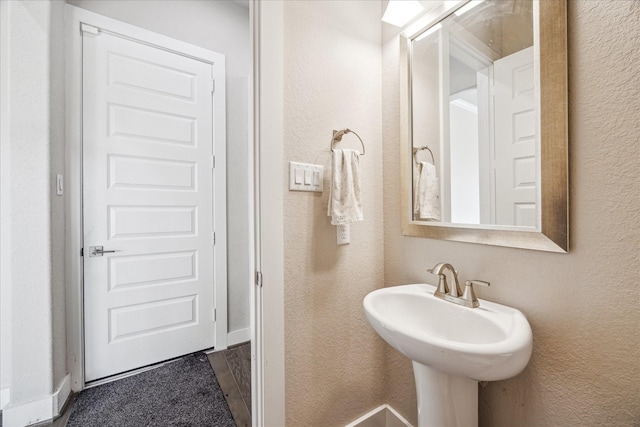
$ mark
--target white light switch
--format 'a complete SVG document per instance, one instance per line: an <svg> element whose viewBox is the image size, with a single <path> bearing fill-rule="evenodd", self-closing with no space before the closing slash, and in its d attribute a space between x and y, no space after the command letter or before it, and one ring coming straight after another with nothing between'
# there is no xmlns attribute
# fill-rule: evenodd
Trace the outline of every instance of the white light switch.
<svg viewBox="0 0 640 427"><path fill-rule="evenodd" d="M56 177L56 193L58 196L62 196L64 193L64 186L63 175L59 174L57 174Z"/></svg>
<svg viewBox="0 0 640 427"><path fill-rule="evenodd" d="M323 192L323 165L318 165L294 162L290 162L290 191L300 191Z"/></svg>

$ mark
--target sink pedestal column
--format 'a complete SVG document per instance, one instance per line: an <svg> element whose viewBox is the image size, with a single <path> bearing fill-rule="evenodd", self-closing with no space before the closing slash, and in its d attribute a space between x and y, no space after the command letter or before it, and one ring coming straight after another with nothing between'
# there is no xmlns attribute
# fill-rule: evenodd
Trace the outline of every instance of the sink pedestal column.
<svg viewBox="0 0 640 427"><path fill-rule="evenodd" d="M417 392L418 410L418 427L472 427L478 425L478 382L464 377L451 375L439 372L426 365L413 361L413 369Z"/></svg>

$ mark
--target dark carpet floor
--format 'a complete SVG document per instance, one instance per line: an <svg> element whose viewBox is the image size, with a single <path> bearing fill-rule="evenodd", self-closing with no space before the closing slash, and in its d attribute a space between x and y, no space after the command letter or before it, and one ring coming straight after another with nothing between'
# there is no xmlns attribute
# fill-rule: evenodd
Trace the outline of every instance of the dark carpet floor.
<svg viewBox="0 0 640 427"><path fill-rule="evenodd" d="M236 427L223 393L218 383L205 354L200 353L183 358L155 369L82 391L77 397L66 427L139 427L148 426L161 427L165 426L194 427Z"/></svg>

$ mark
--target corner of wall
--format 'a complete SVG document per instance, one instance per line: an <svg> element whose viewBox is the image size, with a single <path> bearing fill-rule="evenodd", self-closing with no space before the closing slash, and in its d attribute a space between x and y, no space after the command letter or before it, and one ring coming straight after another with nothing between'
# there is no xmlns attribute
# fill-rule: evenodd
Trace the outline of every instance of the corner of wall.
<svg viewBox="0 0 640 427"><path fill-rule="evenodd" d="M9 2L0 2L0 394L0 410L5 407L9 400L11 379L11 356L12 352L11 341L11 289L10 285L11 247L10 239L11 235L10 203L9 144L9 80L8 76L9 42Z"/></svg>
<svg viewBox="0 0 640 427"><path fill-rule="evenodd" d="M0 201L1 269L2 323L0 385L3 403L9 400L3 412L5 420L48 420L55 412L52 396L63 402L66 398L66 363L64 355L64 279L53 264L56 248L53 240L63 235L63 228L54 232L54 224L61 224L64 210L52 211L52 152L61 151L64 143L64 104L63 89L52 88L64 79L64 66L59 58L55 64L52 59L64 43L55 28L62 27L64 2L2 2L2 81L0 162L1 166ZM57 383L62 386L57 391L53 390Z"/></svg>
<svg viewBox="0 0 640 427"><path fill-rule="evenodd" d="M51 2L50 33L50 41L49 60L51 68L50 75L50 97L49 101L50 131L50 175L49 192L51 200L50 234L51 244L52 330L53 376L54 384L63 381L67 373L66 356L66 296L65 289L66 285L65 276L65 203L64 196L57 196L55 191L56 175L62 174L64 183L65 163L65 6L64 1Z"/></svg>
<svg viewBox="0 0 640 427"><path fill-rule="evenodd" d="M284 2L280 0L265 2L255 2L257 39L255 58L257 72L255 84L257 107L256 128L259 188L257 188L259 204L257 233L258 255L256 268L262 273L264 285L256 290L256 316L261 316L262 330L256 332L257 339L255 345L262 356L262 366L258 368L257 413L261 418L255 421L264 425L284 425L286 404L285 385L284 298L283 218L282 175L283 143L283 12Z"/></svg>
<svg viewBox="0 0 640 427"><path fill-rule="evenodd" d="M382 28L382 104L384 109L383 120L383 174L384 189L383 194L384 216L384 260L385 264L384 277L385 286L391 286L403 283L403 239L401 225L401 192L397 190L401 188L400 157L399 138L401 133L400 124L400 29L383 23ZM385 401L413 424L417 426L416 396L411 361L385 343L385 368L384 373L387 385Z"/></svg>
<svg viewBox="0 0 640 427"><path fill-rule="evenodd" d="M383 159L380 30L380 4L376 2L343 1L339 2L284 2L284 107L282 180L279 184L283 199L285 272L284 276L287 425L343 425L384 402L384 349L382 343L366 320L361 301L367 293L384 286L383 209L381 197L383 190L381 167ZM327 213L330 178L330 143L332 130L353 129L364 141L366 155L360 158L360 169L364 220L350 225L350 244L337 246L336 227L331 225ZM323 165L325 172L324 193L288 192L288 161ZM352 135L341 139L342 148L360 148L359 139Z"/></svg>

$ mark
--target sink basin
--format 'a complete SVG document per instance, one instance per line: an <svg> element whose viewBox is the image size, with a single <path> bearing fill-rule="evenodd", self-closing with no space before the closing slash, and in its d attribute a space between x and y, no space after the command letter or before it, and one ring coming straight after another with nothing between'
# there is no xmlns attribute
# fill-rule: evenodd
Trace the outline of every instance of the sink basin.
<svg viewBox="0 0 640 427"><path fill-rule="evenodd" d="M418 400L418 427L447 426L477 426L478 390L478 381L489 381L507 379L520 373L528 363L532 350L532 334L530 326L523 314L516 309L481 299L479 308L469 308L434 297L435 286L424 284L412 284L379 289L368 294L363 303L367 319L376 332L390 345L412 360Z"/></svg>
<svg viewBox="0 0 640 427"><path fill-rule="evenodd" d="M368 294L364 300L365 312L370 324L386 342L412 360L448 374L459 375L478 381L500 380L512 377L521 372L528 363L532 349L532 335L530 326L523 314L515 309L488 301L480 300L480 307L471 309L434 297L435 286L424 284L413 284L379 289Z"/></svg>

